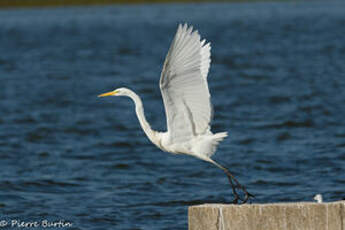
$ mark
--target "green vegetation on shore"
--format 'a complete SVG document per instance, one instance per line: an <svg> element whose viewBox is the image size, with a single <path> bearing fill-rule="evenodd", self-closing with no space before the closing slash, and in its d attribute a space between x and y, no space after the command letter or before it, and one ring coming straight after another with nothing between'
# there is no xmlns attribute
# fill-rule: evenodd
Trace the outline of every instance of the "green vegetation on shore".
<svg viewBox="0 0 345 230"><path fill-rule="evenodd" d="M174 3L193 2L217 2L210 0L132 0L128 1L124 0L0 0L0 7L26 7L45 6L43 7L50 6L60 6L83 5L95 5L118 4L132 4L153 3L171 3L176 2ZM224 2L245 2L256 1L258 0L227 0ZM222 1L217 1L220 2Z"/></svg>

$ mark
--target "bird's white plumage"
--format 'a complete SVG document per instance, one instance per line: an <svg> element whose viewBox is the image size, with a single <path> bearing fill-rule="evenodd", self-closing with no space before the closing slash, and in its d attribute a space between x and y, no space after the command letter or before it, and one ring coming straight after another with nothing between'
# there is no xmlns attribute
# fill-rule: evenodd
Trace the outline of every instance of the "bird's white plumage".
<svg viewBox="0 0 345 230"><path fill-rule="evenodd" d="M193 32L193 28L186 25L183 26L179 25L177 32L173 40L165 60L160 81L160 86L163 99L167 118L167 128L171 142L181 142L195 136L204 134L209 132L209 128L212 112L212 108L210 100L210 95L207 83L207 76L210 64L210 43L205 44L205 40L201 41L198 31Z"/></svg>
<svg viewBox="0 0 345 230"><path fill-rule="evenodd" d="M206 43L204 39L201 42L199 32L194 30L186 24L179 26L166 57L160 79L160 87L164 103L167 120L167 132L157 132L152 130L144 115L144 110L142 102L139 96L131 90L123 87L99 96L128 96L134 101L136 109L135 110L141 126L148 137L155 145L165 151L173 153L179 153L192 155L215 164L219 167L219 165L209 158L216 152L217 144L227 136L226 132L213 134L210 130L210 124L212 113L212 108L207 81L207 77L210 65L210 43Z"/></svg>
<svg viewBox="0 0 345 230"><path fill-rule="evenodd" d="M121 88L99 95L99 97L112 96L126 96L131 98L135 105L135 110L140 124L147 137L158 147L166 152L191 155L213 164L223 170L229 178L235 198L232 202L237 203L239 199L245 203L252 195L238 182L228 169L211 159L211 157L215 152L219 143L227 136L227 132L222 132L214 134L210 131L210 124L212 113L212 106L210 100L210 95L207 82L207 77L210 64L210 43L205 44L205 40L200 41L200 36L197 30L193 32L193 28L186 25L179 25L177 32L173 40L165 60L160 80L160 87L164 103L167 120L167 132L159 132L152 130L145 117L143 104L139 96L131 90L126 88ZM236 191L237 187L241 189L246 196L242 200Z"/></svg>

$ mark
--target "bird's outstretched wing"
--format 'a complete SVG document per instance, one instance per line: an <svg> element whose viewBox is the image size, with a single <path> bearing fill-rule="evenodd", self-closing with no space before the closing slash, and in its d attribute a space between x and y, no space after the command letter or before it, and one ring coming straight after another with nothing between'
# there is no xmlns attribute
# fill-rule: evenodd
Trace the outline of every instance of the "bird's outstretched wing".
<svg viewBox="0 0 345 230"><path fill-rule="evenodd" d="M212 111L212 106L210 100L210 95L207 82L207 77L210 64L210 43L205 44L205 40L200 41L200 36L198 31L194 31L192 26L188 27L186 23L183 27L180 23L165 60L160 80L160 87L164 103L167 120L167 127L169 135L172 141L177 142L182 142L193 136L199 135L209 131Z"/></svg>

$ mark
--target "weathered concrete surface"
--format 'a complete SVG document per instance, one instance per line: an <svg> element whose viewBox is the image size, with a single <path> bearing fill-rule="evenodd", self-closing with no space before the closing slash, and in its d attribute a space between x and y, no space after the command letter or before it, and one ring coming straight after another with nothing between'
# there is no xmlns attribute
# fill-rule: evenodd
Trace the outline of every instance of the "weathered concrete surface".
<svg viewBox="0 0 345 230"><path fill-rule="evenodd" d="M189 213L188 217L189 223L189 230L345 230L345 201L325 203L313 203L309 202L295 203L254 204L235 205L211 204L207 204L189 207Z"/></svg>

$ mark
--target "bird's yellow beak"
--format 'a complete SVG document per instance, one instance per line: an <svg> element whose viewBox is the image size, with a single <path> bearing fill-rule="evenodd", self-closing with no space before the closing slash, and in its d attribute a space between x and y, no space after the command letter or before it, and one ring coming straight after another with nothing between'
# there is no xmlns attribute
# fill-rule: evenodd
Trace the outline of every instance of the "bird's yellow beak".
<svg viewBox="0 0 345 230"><path fill-rule="evenodd" d="M101 97L112 96L118 93L117 92L116 90L109 92L98 95L98 97Z"/></svg>

